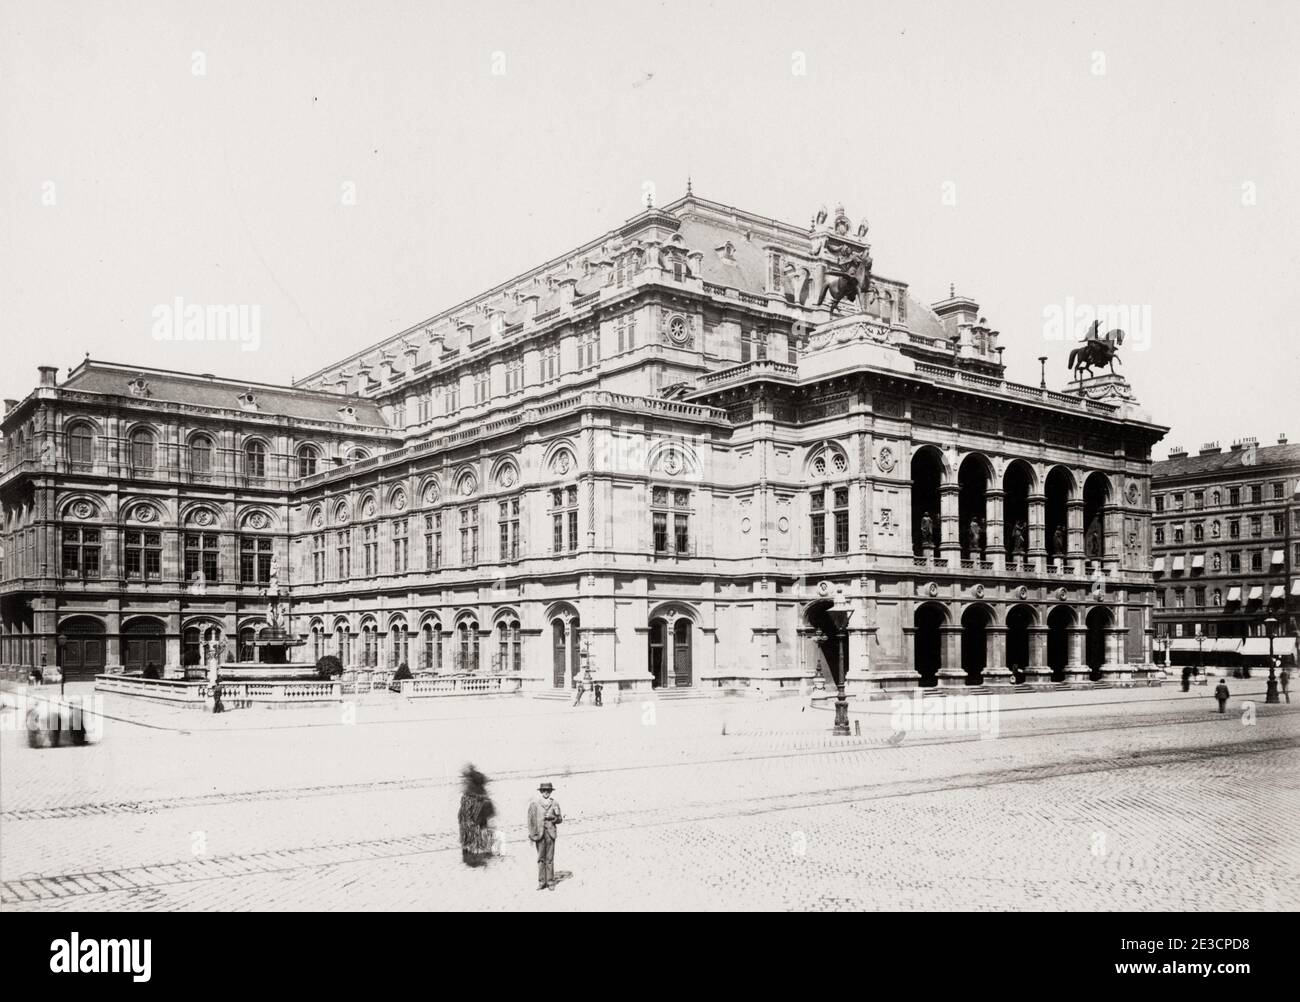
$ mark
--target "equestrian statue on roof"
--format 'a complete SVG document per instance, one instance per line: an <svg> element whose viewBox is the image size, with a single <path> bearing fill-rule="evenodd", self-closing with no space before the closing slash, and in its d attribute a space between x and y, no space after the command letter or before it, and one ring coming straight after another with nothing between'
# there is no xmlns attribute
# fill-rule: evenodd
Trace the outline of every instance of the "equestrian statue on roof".
<svg viewBox="0 0 1300 1002"><path fill-rule="evenodd" d="M1115 375L1114 363L1119 359L1118 350L1124 339L1125 332L1117 328L1109 330L1104 336L1100 333L1101 319L1094 321L1082 342L1069 353L1067 364L1081 382L1085 371L1092 377L1094 367L1109 366L1111 374Z"/></svg>

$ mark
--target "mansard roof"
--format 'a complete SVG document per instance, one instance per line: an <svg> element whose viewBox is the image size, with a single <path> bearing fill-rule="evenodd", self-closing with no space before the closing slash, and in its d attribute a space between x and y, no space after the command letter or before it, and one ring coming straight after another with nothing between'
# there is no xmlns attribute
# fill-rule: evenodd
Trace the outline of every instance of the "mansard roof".
<svg viewBox="0 0 1300 1002"><path fill-rule="evenodd" d="M110 395L141 396L152 401L165 401L321 422L340 422L384 429L388 427L378 405L373 401L357 396L271 385L213 376L164 370L86 359L60 385L62 389ZM130 384L140 376L144 381L143 393L133 393ZM240 398L251 391L254 398L251 406L241 406ZM342 416L342 410L352 407L354 419Z"/></svg>
<svg viewBox="0 0 1300 1002"><path fill-rule="evenodd" d="M1300 444L1294 444L1266 446L1251 448L1236 448L1223 452L1169 458L1152 464L1152 477L1157 480L1204 475L1246 473L1255 468L1273 468L1286 465L1300 467Z"/></svg>

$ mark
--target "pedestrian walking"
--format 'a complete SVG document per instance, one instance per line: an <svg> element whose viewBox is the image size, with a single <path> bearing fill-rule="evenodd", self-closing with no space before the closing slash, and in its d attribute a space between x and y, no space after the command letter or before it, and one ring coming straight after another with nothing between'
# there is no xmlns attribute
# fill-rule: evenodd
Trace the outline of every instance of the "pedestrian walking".
<svg viewBox="0 0 1300 1002"><path fill-rule="evenodd" d="M584 682L581 676L575 676L576 686L577 690L573 706L578 706L581 701L586 690Z"/></svg>
<svg viewBox="0 0 1300 1002"><path fill-rule="evenodd" d="M1221 679L1215 690L1215 697L1218 703L1218 709L1220 714L1226 713L1225 709L1229 696L1229 691L1225 681Z"/></svg>
<svg viewBox="0 0 1300 1002"><path fill-rule="evenodd" d="M557 834L556 826L564 821L559 804L552 796L554 786L549 781L539 784L538 795L530 801L528 812L529 838L537 845L538 859L538 889L554 889L556 884L554 866L555 845Z"/></svg>
<svg viewBox="0 0 1300 1002"><path fill-rule="evenodd" d="M601 683L597 681L593 684L594 706L603 706L602 695L603 687Z"/></svg>
<svg viewBox="0 0 1300 1002"><path fill-rule="evenodd" d="M1287 703L1290 703L1289 692L1289 681L1290 677L1288 669L1284 667L1281 671L1279 677L1282 693Z"/></svg>
<svg viewBox="0 0 1300 1002"><path fill-rule="evenodd" d="M487 778L471 764L462 771L463 789L458 815L458 821L463 863L471 867L484 866L494 854L494 833L489 823L497 812L486 790Z"/></svg>

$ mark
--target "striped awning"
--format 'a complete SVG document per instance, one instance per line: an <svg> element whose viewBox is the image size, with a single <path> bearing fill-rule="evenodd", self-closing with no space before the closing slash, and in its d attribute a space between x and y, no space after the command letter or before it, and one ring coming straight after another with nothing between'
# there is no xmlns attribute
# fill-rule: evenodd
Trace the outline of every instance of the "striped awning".
<svg viewBox="0 0 1300 1002"><path fill-rule="evenodd" d="M1156 558L1155 559L1153 569L1154 573L1163 573L1165 569L1165 557L1161 556Z"/></svg>
<svg viewBox="0 0 1300 1002"><path fill-rule="evenodd" d="M1229 589L1227 599L1227 603L1233 603L1240 602L1242 589L1239 587L1234 586Z"/></svg>
<svg viewBox="0 0 1300 1002"><path fill-rule="evenodd" d="M1181 572L1185 570L1185 557L1182 555L1178 555L1173 558L1173 563L1172 568L1173 572Z"/></svg>
<svg viewBox="0 0 1300 1002"><path fill-rule="evenodd" d="M1246 655L1263 656L1268 656L1270 651L1270 640L1266 637L1250 637L1245 640L1241 653ZM1289 636L1277 636L1272 639L1273 654L1280 657L1295 654L1295 637Z"/></svg>
<svg viewBox="0 0 1300 1002"><path fill-rule="evenodd" d="M1194 569L1203 569L1205 559L1203 554L1198 554L1193 556L1192 567Z"/></svg>
<svg viewBox="0 0 1300 1002"><path fill-rule="evenodd" d="M1294 579L1292 583L1290 592L1291 596L1300 596L1300 579Z"/></svg>
<svg viewBox="0 0 1300 1002"><path fill-rule="evenodd" d="M1285 558L1284 550L1280 549L1276 549L1273 553L1272 560L1272 565L1279 565L1283 563Z"/></svg>
<svg viewBox="0 0 1300 1002"><path fill-rule="evenodd" d="M1263 591L1263 587L1258 585L1251 587L1248 597L1250 601L1258 601L1262 599Z"/></svg>
<svg viewBox="0 0 1300 1002"><path fill-rule="evenodd" d="M1270 600L1282 600L1285 596L1285 591L1284 586L1279 584L1272 587L1270 594Z"/></svg>

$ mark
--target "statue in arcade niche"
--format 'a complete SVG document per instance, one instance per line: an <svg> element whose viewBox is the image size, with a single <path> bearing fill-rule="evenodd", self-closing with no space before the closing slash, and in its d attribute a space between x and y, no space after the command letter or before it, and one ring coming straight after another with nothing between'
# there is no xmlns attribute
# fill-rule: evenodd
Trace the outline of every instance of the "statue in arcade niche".
<svg viewBox="0 0 1300 1002"><path fill-rule="evenodd" d="M1058 524L1053 533L1053 552L1055 555L1062 556L1066 553L1067 545L1067 536L1065 526Z"/></svg>
<svg viewBox="0 0 1300 1002"><path fill-rule="evenodd" d="M921 551L923 555L927 554L931 551L933 544L933 523L929 512L924 512L920 522Z"/></svg>
<svg viewBox="0 0 1300 1002"><path fill-rule="evenodd" d="M1089 557L1097 557L1101 556L1102 548L1102 535L1101 520L1099 516L1094 516L1089 525L1087 533L1087 549Z"/></svg>
<svg viewBox="0 0 1300 1002"><path fill-rule="evenodd" d="M971 557L982 556L983 550L983 529L978 517L973 516L969 525L969 541Z"/></svg>
<svg viewBox="0 0 1300 1002"><path fill-rule="evenodd" d="M1019 554L1023 556L1027 556L1027 528L1024 520L1020 520L1015 523L1012 530L1011 545L1011 552L1013 557Z"/></svg>

